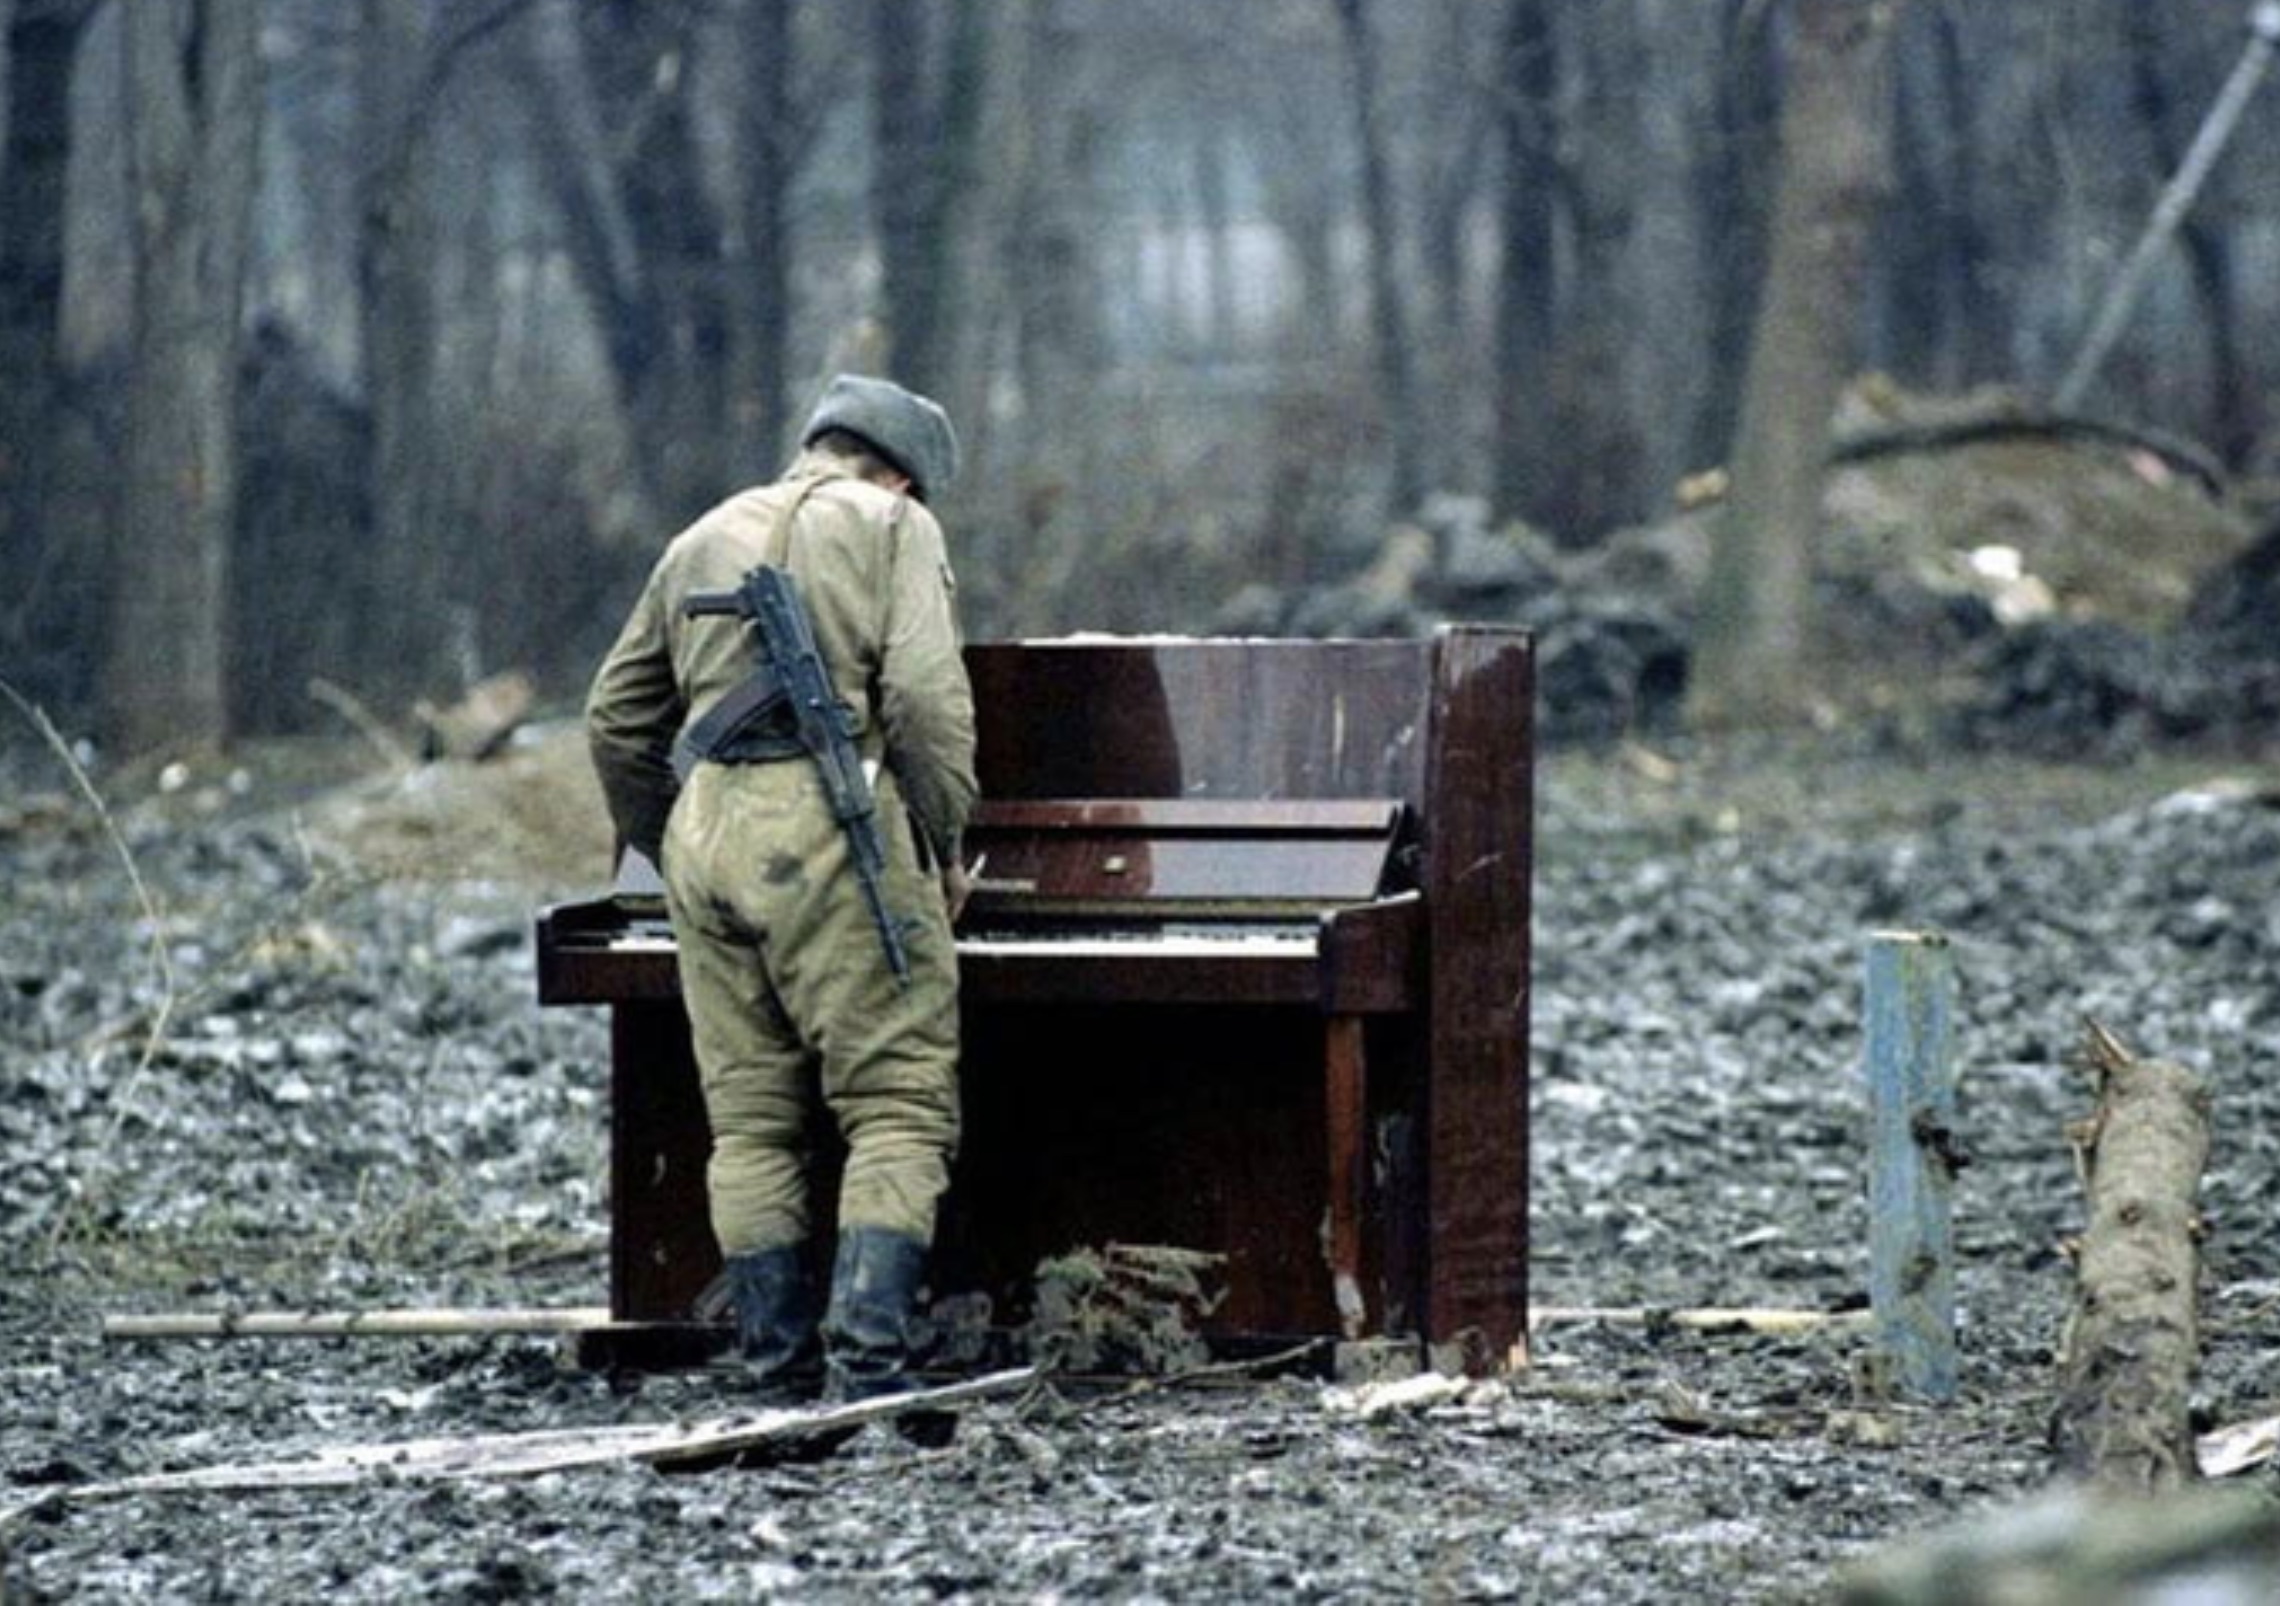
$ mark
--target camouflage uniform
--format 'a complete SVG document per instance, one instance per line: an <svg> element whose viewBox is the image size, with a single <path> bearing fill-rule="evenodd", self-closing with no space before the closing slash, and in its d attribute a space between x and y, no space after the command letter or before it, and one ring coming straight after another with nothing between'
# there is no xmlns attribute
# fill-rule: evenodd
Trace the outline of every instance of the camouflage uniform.
<svg viewBox="0 0 2280 1606"><path fill-rule="evenodd" d="M939 525L921 502L846 472L838 458L811 449L778 482L731 497L678 536L663 555L593 685L586 712L595 761L620 837L661 863L713 1143L708 1175L713 1229L731 1269L806 1243L810 1230L805 1152L809 1110L819 1094L849 1147L838 1210L843 1262L850 1233L870 1229L901 1244L927 1245L958 1133L956 964L944 894L932 867L954 864L974 796L972 699L958 649L951 574ZM814 766L804 755L767 763L699 763L676 797L669 758L675 734L753 670L750 630L736 618L681 615L690 592L728 590L759 563L781 564L798 580L836 688L854 712L858 746L876 775L888 907L904 931L911 971L907 987L895 979Z"/></svg>

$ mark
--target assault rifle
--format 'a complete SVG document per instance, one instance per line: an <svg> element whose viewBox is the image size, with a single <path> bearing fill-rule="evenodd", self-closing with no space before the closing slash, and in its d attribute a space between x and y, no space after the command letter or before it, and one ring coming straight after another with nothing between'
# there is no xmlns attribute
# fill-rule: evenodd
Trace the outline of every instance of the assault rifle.
<svg viewBox="0 0 2280 1606"><path fill-rule="evenodd" d="M758 725L763 714L778 724L788 714L795 743L815 763L834 817L847 839L851 858L889 966L900 983L907 986L911 970L902 930L886 904L883 886L885 858L872 788L864 774L854 738L852 711L838 697L815 638L811 618L792 576L782 569L761 564L748 572L734 591L692 593L683 602L683 616L727 615L752 625L759 665L752 680L726 694L722 704L738 704L738 713L697 744L697 757L733 757L736 738Z"/></svg>

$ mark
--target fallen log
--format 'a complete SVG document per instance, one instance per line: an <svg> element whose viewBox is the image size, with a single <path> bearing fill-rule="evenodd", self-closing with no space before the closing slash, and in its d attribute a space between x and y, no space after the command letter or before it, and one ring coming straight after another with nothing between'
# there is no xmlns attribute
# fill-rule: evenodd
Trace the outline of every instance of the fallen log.
<svg viewBox="0 0 2280 1606"><path fill-rule="evenodd" d="M2200 1227L2194 1201L2210 1142L2210 1095L2200 1076L2172 1062L2138 1059L2094 1021L2082 1059L2098 1080L2098 1105L2089 1117L2068 1129L2091 1208L2077 1257L2078 1295L2061 1349L2061 1386L2050 1434L2060 1470L2118 1492L2152 1492L2191 1481L2197 1476L2189 1404L2199 1351L2197 1296Z"/></svg>
<svg viewBox="0 0 2280 1606"><path fill-rule="evenodd" d="M2197 1488L2150 1498L2119 1499L2073 1490L1973 1520L1871 1557L1849 1569L1836 1596L1840 1606L2126 1606L2158 1600L2234 1602L2269 1600L2268 1586L2280 1565L2280 1509L2253 1491Z"/></svg>

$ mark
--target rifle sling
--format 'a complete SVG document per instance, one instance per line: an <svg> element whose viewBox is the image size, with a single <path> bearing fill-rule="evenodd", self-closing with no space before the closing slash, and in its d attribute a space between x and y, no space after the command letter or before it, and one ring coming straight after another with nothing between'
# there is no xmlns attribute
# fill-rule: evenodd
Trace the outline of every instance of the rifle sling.
<svg viewBox="0 0 2280 1606"><path fill-rule="evenodd" d="M762 658L749 676L720 697L705 714L680 732L671 755L676 781L683 786L699 762L742 763L773 762L805 753L788 710L782 707L784 692ZM805 482L788 502L762 542L762 562L769 567L785 566L797 515L814 490L839 475L824 475Z"/></svg>

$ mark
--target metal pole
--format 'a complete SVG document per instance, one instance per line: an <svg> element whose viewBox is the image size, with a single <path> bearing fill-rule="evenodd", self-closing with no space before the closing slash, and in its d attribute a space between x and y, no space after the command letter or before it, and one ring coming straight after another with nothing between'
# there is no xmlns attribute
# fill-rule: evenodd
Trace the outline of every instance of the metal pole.
<svg viewBox="0 0 2280 1606"><path fill-rule="evenodd" d="M1955 1138L1955 1081L1950 1059L1953 982L1952 953L1945 938L1933 933L1882 932L1868 938L1865 971L1866 1053L1870 1100L1870 1292L1877 1347L1892 1360L1896 1382L1919 1398L1952 1399L1957 1379L1951 1198L1960 1157Z"/></svg>
<svg viewBox="0 0 2280 1606"><path fill-rule="evenodd" d="M2280 49L2280 0L2266 0L2251 11L2249 42L2113 285L2109 288L2094 325L2053 395L2053 407L2062 413L2076 406L2121 335L2168 240L2184 218Z"/></svg>

